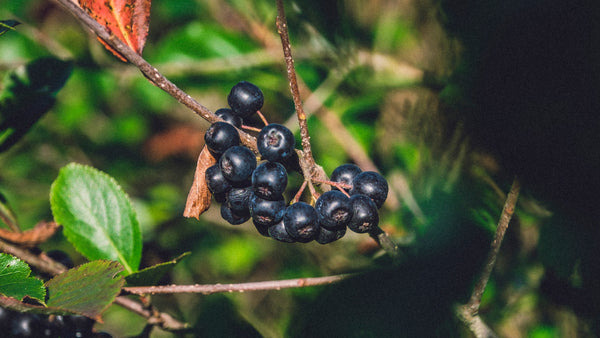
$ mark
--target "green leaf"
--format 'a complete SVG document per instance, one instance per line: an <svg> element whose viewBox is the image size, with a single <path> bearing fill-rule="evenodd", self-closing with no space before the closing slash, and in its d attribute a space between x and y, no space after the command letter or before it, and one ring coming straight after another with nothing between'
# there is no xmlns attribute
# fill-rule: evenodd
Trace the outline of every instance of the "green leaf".
<svg viewBox="0 0 600 338"><path fill-rule="evenodd" d="M0 21L0 36L1 36L5 33L10 30L14 30L14 27L20 24L20 22L13 20L2 20L4 21Z"/></svg>
<svg viewBox="0 0 600 338"><path fill-rule="evenodd" d="M13 145L53 106L57 92L64 86L72 71L72 62L67 62L52 58L40 58L7 74L1 86L3 90L0 94L0 152L5 151Z"/></svg>
<svg viewBox="0 0 600 338"><path fill-rule="evenodd" d="M123 266L128 275L138 270L141 257L142 241L140 229L135 212L126 194L112 177L91 167L72 163L61 169L57 178L52 184L50 198L51 208L55 221L63 225L64 234L77 250L90 260L103 259L119 261Z"/></svg>
<svg viewBox="0 0 600 338"><path fill-rule="evenodd" d="M43 303L45 298L46 291L41 280L30 276L31 271L29 266L24 262L17 258L8 254L0 253L0 294L20 300L23 300L26 296L37 300Z"/></svg>
<svg viewBox="0 0 600 338"><path fill-rule="evenodd" d="M160 263L150 267L148 267L130 275L126 276L127 286L145 286L156 285L161 278L186 256L190 255L190 252L186 252L172 260L167 262Z"/></svg>
<svg viewBox="0 0 600 338"><path fill-rule="evenodd" d="M48 291L48 298L47 305L52 308L83 315L94 319L98 319L102 312L110 306L120 292L124 284L124 278L119 274L123 269L119 263L110 261L92 261L67 271L53 278L46 283Z"/></svg>

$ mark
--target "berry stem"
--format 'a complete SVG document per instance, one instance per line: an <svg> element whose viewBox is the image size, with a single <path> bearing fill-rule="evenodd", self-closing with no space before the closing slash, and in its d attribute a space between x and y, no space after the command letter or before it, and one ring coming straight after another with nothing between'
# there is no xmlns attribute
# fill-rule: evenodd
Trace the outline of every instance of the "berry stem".
<svg viewBox="0 0 600 338"><path fill-rule="evenodd" d="M305 189L307 185L308 181L309 180L304 180L301 186L298 191L295 195L291 202L291 204L298 202L300 200L301 196Z"/></svg>
<svg viewBox="0 0 600 338"><path fill-rule="evenodd" d="M259 109L256 113L260 118L264 124L265 126L269 125L269 124L265 117Z"/></svg>
<svg viewBox="0 0 600 338"><path fill-rule="evenodd" d="M283 49L284 57L286 64L288 80L289 80L290 88L296 111L299 124L302 143L303 153L307 161L311 167L315 167L315 162L312 153L306 115L303 109L295 70L294 66L294 62L291 51L291 46L287 26L287 20L285 14L284 6L282 0L277 0L277 14L278 12L276 23L281 40ZM312 177L312 175L307 177Z"/></svg>
<svg viewBox="0 0 600 338"><path fill-rule="evenodd" d="M250 126L242 125L242 127L240 128L247 130L255 131L256 132L260 132L261 130L261 129Z"/></svg>
<svg viewBox="0 0 600 338"><path fill-rule="evenodd" d="M352 185L339 182L336 182L328 180L322 180L317 178L313 178L312 181L317 183L326 184L337 188L348 197L350 198L350 195L344 190L347 189L351 189Z"/></svg>

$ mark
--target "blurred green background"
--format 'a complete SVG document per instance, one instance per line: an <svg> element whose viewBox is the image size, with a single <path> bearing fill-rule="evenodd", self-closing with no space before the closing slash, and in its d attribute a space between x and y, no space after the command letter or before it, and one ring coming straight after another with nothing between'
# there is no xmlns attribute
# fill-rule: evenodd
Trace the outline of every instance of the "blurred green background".
<svg viewBox="0 0 600 338"><path fill-rule="evenodd" d="M486 37L472 33L486 23L484 19L471 29L458 25L463 8L433 1L298 1L286 3L292 46L307 112L314 156L328 174L341 163L354 162L366 170L379 169L388 179L391 190L379 224L402 246L407 258L401 266L393 266L368 236L349 233L341 240L328 245L280 243L258 235L251 223L233 227L221 220L217 203L197 221L181 217L207 123L147 81L136 68L117 60L69 14L51 1L0 1L0 20L15 19L23 24L0 38L0 71L2 75L39 57L50 56L74 62L73 72L52 108L17 145L0 155L0 192L8 199L23 229L52 218L47 195L59 169L70 162L86 163L112 175L132 198L144 233L143 266L149 266L191 252L160 284L231 283L328 275L365 270L365 275L337 286L223 295L179 295L151 297L157 308L193 325L191 336L224 337L279 336L378 337L471 336L452 315L452 305L465 301L488 247L513 175L497 162L494 153L472 141L462 120L477 102L466 91L473 87L470 69L476 66L473 42ZM276 2L259 0L201 1L153 1L150 28L143 56L171 80L212 111L227 106L226 97L231 87L241 79L257 84L266 96L262 111L271 122L285 123L298 134L279 38L275 28ZM586 321L596 309L583 313L567 301L548 296L563 290L578 291L582 283L576 266L587 249L554 251L561 239L576 247L579 234L566 232L543 205L525 189L482 304L483 319L502 337L571 337L592 335L594 327ZM119 337L139 334L145 325L143 319L114 305L107 311L101 328ZM40 248L65 250L80 264L82 257L58 234ZM289 193L293 194L301 183L299 175L292 175ZM552 230L539 245L540 229L544 222ZM173 334L155 329L152 337L169 337ZM259 120L247 122L260 127Z"/></svg>

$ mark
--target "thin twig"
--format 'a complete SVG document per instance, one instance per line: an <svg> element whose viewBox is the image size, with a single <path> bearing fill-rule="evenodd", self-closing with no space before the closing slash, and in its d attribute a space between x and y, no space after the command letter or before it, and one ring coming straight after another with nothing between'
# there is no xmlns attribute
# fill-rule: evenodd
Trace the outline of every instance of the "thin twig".
<svg viewBox="0 0 600 338"><path fill-rule="evenodd" d="M457 308L457 315L471 330L478 338L496 337L496 335L483 321L479 315L479 311L481 299L492 272L500 249L501 244L515 209L520 189L520 181L515 177L506 199L497 227L494 239L492 243L481 274L473 290L472 294L468 303Z"/></svg>
<svg viewBox="0 0 600 338"><path fill-rule="evenodd" d="M189 324L178 321L168 314L162 312L154 313L148 309L142 304L132 299L128 298L124 296L120 296L115 299L115 303L147 319L148 324L157 325L165 330L172 331L179 331L189 329Z"/></svg>
<svg viewBox="0 0 600 338"><path fill-rule="evenodd" d="M382 228L376 227L373 231L369 232L370 237L374 239L385 252L391 257L393 262L397 264L401 262L404 257L402 253L399 248L386 232L381 229Z"/></svg>
<svg viewBox="0 0 600 338"><path fill-rule="evenodd" d="M481 274L479 280L476 284L468 304L467 304L474 314L478 311L483 293L489 279L499 252L502 241L514 212L520 189L520 183L516 177L513 182L505 202L497 227L495 237L491 244L491 247L485 262L484 269Z"/></svg>
<svg viewBox="0 0 600 338"><path fill-rule="evenodd" d="M336 275L321 277L266 281L231 284L191 285L177 285L155 286L133 287L124 287L123 290L133 294L162 294L185 293L200 293L205 295L217 293L232 292L258 291L265 290L278 290L288 288L297 288L333 284L348 278L354 275L348 274Z"/></svg>
<svg viewBox="0 0 600 338"><path fill-rule="evenodd" d="M315 162L312 153L306 115L304 111L300 96L300 93L294 65L294 60L292 56L287 24L283 2L282 0L277 0L277 13L278 13L276 22L279 35L280 35L287 71L287 75L289 82L291 92L295 107L301 134L303 152L306 160L311 168L315 168Z"/></svg>
<svg viewBox="0 0 600 338"><path fill-rule="evenodd" d="M61 273L67 271L67 268L63 265L53 260L48 257L43 258L27 250L15 245L9 243L2 240L0 240L0 251L7 253L19 258L24 261L30 265L35 267L41 271L47 273L51 275L56 275Z"/></svg>
<svg viewBox="0 0 600 338"><path fill-rule="evenodd" d="M100 24L91 17L75 3L69 0L55 0L79 20L82 24L88 28L100 38L117 51L126 59L140 70L149 81L173 97L178 101L193 111L208 122L213 123L223 120L175 85L144 59ZM253 136L241 130L238 130L243 144L257 153L256 140Z"/></svg>

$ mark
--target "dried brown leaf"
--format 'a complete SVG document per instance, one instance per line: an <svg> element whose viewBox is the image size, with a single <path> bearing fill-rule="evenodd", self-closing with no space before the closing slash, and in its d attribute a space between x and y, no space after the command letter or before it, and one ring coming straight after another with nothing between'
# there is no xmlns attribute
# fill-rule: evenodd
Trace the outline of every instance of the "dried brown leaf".
<svg viewBox="0 0 600 338"><path fill-rule="evenodd" d="M194 217L198 220L200 215L210 207L212 195L208 188L205 176L206 169L215 164L216 160L209 151L207 147L204 146L198 158L194 179L188 195L185 208L183 214L184 217Z"/></svg>
<svg viewBox="0 0 600 338"><path fill-rule="evenodd" d="M19 233L0 228L0 238L13 243L28 246L34 246L44 242L54 235L54 233L59 229L59 225L52 221L50 222L40 222L32 229Z"/></svg>

